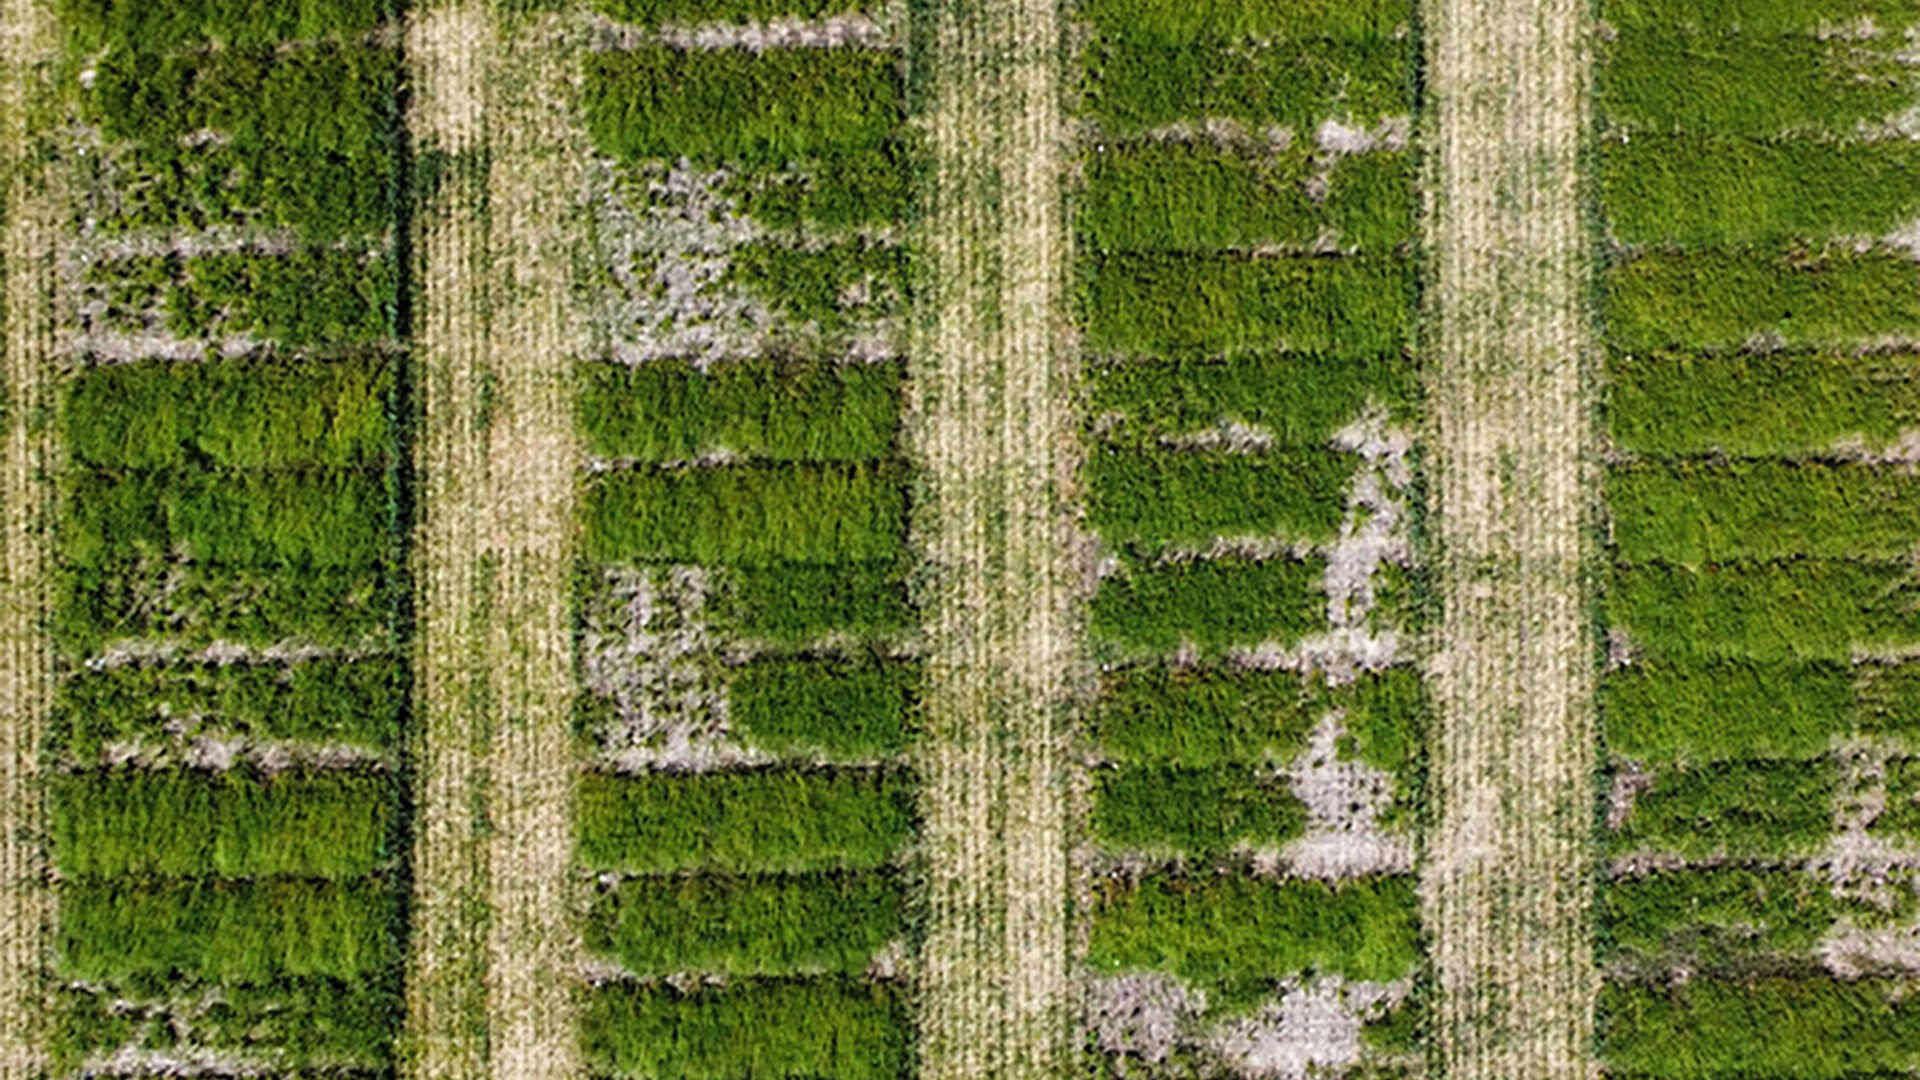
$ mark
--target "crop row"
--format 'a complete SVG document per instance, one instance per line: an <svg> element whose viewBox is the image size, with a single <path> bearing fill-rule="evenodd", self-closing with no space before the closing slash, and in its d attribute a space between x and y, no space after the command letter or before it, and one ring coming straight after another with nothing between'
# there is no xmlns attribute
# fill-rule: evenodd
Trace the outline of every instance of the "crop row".
<svg viewBox="0 0 1920 1080"><path fill-rule="evenodd" d="M1886 122L1911 106L1913 78L1897 54L1898 46L1886 38L1857 43L1841 35L1762 36L1732 32L1695 33L1634 29L1619 32L1603 51L1598 91L1609 130L1661 134L1686 133L1757 139L1812 135L1853 136L1860 127Z"/></svg>
<svg viewBox="0 0 1920 1080"><path fill-rule="evenodd" d="M102 305L99 320L106 328L143 328L151 312L163 313L166 330L185 339L203 339L243 335L291 349L358 350L390 339L397 283L392 262L377 251L331 248L304 248L282 255L227 253L196 256L138 256L94 262L86 272L88 298Z"/></svg>
<svg viewBox="0 0 1920 1080"><path fill-rule="evenodd" d="M1393 773L1409 772L1417 755L1425 703L1417 674L1397 668L1337 688L1286 671L1266 672L1229 669L1170 669L1155 664L1115 669L1104 676L1099 704L1088 724L1103 756L1129 765L1164 765L1203 770L1236 761L1277 766L1288 764L1305 748L1308 734L1323 715L1338 709L1359 759Z"/></svg>
<svg viewBox="0 0 1920 1080"><path fill-rule="evenodd" d="M1606 986L1600 998L1598 1044L1612 1074L1670 1080L1709 1080L1737 1076L1789 1076L1810 1080L1909 1073L1920 1061L1914 1049L1920 1034L1920 1008L1901 980L1838 980L1774 977L1733 981L1698 978L1669 986Z"/></svg>
<svg viewBox="0 0 1920 1080"><path fill-rule="evenodd" d="M1312 257L1258 257L1146 253L1089 257L1086 261L1083 303L1087 348L1102 354L1175 356L1232 354L1279 349L1354 357L1397 352L1412 331L1413 267L1406 259L1392 256Z"/></svg>
<svg viewBox="0 0 1920 1080"><path fill-rule="evenodd" d="M121 364L83 369L69 382L61 418L69 457L77 464L101 470L197 467L206 468L379 467L393 454L391 422L394 371L391 357L369 353L323 360L288 358L169 364Z"/></svg>
<svg viewBox="0 0 1920 1080"><path fill-rule="evenodd" d="M1413 882L1405 877L1366 878L1335 884L1207 874L1203 876L1152 876L1136 881L1112 880L1100 883L1088 957L1095 971L1165 970L1226 1000L1265 996L1275 980L1307 970L1354 979L1388 981L1402 977L1418 963L1420 953L1419 906Z"/></svg>
<svg viewBox="0 0 1920 1080"><path fill-rule="evenodd" d="M388 657L351 661L316 659L288 665L233 665L215 666L125 665L75 673L62 683L51 725L50 746L80 762L96 759L108 744L116 742L161 742L176 733L256 740L295 740L385 752L398 742L399 709L407 690L407 675L399 661Z"/></svg>
<svg viewBox="0 0 1920 1080"><path fill-rule="evenodd" d="M251 877L275 875L346 879L370 875L391 857L398 796L390 775L333 770L279 773L259 778L235 768L222 772L146 770L89 772L56 776L49 788L49 820L55 867L68 879L85 879L137 875Z"/></svg>
<svg viewBox="0 0 1920 1080"><path fill-rule="evenodd" d="M829 364L785 356L715 364L701 370L686 362L658 361L637 365L592 364L585 367L576 421L591 453L604 458L659 462L689 461L723 449L738 457L782 461L859 461L891 457L895 451L904 369L899 363Z"/></svg>
<svg viewBox="0 0 1920 1080"><path fill-rule="evenodd" d="M1280 449L1322 448L1372 403L1396 419L1409 420L1420 404L1419 369L1398 352L1351 356L1320 353L1246 353L1223 358L1165 358L1100 365L1089 372L1091 414L1101 443L1144 450L1236 425L1254 428Z"/></svg>
<svg viewBox="0 0 1920 1080"><path fill-rule="evenodd" d="M1920 359L1900 353L1847 354L1798 352L1697 354L1657 351L1609 357L1611 439L1622 450L1649 456L1721 454L1737 457L1818 455L1858 440L1865 451L1896 445L1905 432L1920 426Z"/></svg>

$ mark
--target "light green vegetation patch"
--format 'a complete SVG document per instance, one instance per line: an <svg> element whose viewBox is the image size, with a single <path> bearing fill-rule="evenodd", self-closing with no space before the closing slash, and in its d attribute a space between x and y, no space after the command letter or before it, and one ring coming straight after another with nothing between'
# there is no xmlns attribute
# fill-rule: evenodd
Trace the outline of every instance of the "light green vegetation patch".
<svg viewBox="0 0 1920 1080"><path fill-rule="evenodd" d="M898 772L818 770L779 769L699 774L644 774L628 777L591 773L581 781L576 812L580 863L592 869L647 873L702 869L718 872L789 872L877 867L892 860L915 826L912 778Z"/></svg>

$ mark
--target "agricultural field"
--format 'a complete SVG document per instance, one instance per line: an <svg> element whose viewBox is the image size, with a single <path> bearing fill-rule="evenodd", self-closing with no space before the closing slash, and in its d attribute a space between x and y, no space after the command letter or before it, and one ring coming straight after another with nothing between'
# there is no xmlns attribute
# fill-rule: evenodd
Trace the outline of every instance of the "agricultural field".
<svg viewBox="0 0 1920 1080"><path fill-rule="evenodd" d="M1915 5L1603 3L1611 35L1600 49L1598 181L1603 224L1608 436L1604 675L1600 698L1605 767L1596 922L1604 986L1596 1017L1598 1052L1610 1073L1652 1077L1835 1076L1912 1071L1914 1011L1903 990L1912 972L1916 853L1913 806L1916 620L1910 594L1914 544L1913 395L1919 278L1911 237L1920 197L1909 181L1916 147L1908 130L1920 81L1905 50L1920 11Z"/></svg>
<svg viewBox="0 0 1920 1080"><path fill-rule="evenodd" d="M286 1077L290 1080L1594 1080L1853 1080L1920 1075L1920 585L1920 118L1920 0L747 0L0 0L0 1080Z"/></svg>

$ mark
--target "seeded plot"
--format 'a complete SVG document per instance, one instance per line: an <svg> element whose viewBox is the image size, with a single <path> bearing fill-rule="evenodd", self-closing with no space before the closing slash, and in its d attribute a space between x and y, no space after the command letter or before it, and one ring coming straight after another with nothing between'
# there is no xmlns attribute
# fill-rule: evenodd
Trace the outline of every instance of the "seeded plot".
<svg viewBox="0 0 1920 1080"><path fill-rule="evenodd" d="M1914 1068L1912 1009L1892 988L1912 970L1914 870L1911 655L1917 633L1911 591L1913 425L1905 404L1912 384L1913 201L1905 132L1920 90L1902 34L1920 15L1910 3L1858 7L1811 2L1762 11L1750 4L1698 12L1652 3L1602 13L1622 30L1602 51L1602 206L1615 240L1608 277L1610 434L1619 462L1609 473L1608 667L1600 695L1607 764L1600 1049L1608 1068L1665 1077L1764 1072L1792 1077ZM1738 88L1738 104L1676 82L1674 59L1685 58L1690 76ZM1684 989L1668 989L1677 970L1690 974Z"/></svg>
<svg viewBox="0 0 1920 1080"><path fill-rule="evenodd" d="M1082 59L1090 126L1077 220L1091 412L1087 422L1088 519L1102 554L1088 637L1102 674L1090 722L1092 898L1084 1036L1096 1074L1342 1075L1414 1061L1412 990L1422 961L1413 871L1425 700L1412 660L1420 575L1411 545L1413 431L1419 419L1419 371L1411 355L1413 214L1409 6L1372 2L1347 11L1267 11L1256 5L1085 4L1092 37Z"/></svg>

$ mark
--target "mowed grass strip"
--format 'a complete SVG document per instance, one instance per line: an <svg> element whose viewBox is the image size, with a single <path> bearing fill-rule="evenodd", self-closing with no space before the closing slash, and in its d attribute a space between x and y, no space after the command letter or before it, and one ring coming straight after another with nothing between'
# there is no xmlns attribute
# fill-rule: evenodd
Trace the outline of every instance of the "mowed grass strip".
<svg viewBox="0 0 1920 1080"><path fill-rule="evenodd" d="M904 370L900 363L828 364L783 357L718 363L701 369L686 361L653 361L640 365L586 364L576 417L590 452L605 458L684 462L723 448L741 457L791 461L854 461L889 457L894 451Z"/></svg>
<svg viewBox="0 0 1920 1080"><path fill-rule="evenodd" d="M257 361L208 360L197 363L121 364L83 368L69 383L61 420L71 462L97 469L207 467L219 468L368 467L382 464L394 453L395 431L388 418L395 370L390 357L367 354L326 360L274 358Z"/></svg>
<svg viewBox="0 0 1920 1080"><path fill-rule="evenodd" d="M647 468L599 474L588 488L586 556L594 561L655 560L709 565L764 564L785 561L827 563L894 559L904 551L907 510L904 467L894 462L849 465L777 464L746 466Z"/></svg>
<svg viewBox="0 0 1920 1080"><path fill-rule="evenodd" d="M1711 565L1695 571L1666 564L1616 568L1606 604L1609 621L1625 628L1631 642L1654 659L1745 659L1761 661L1850 660L1856 652L1902 648L1920 637L1920 610L1909 570L1904 564L1873 564L1842 560L1801 560L1787 563Z"/></svg>
<svg viewBox="0 0 1920 1080"><path fill-rule="evenodd" d="M1881 337L1920 334L1920 265L1892 254L1836 252L1799 256L1763 249L1644 253L1617 264L1607 274L1606 299L1612 344L1629 352L1662 349L1734 349L1758 338L1793 346L1857 345Z"/></svg>
<svg viewBox="0 0 1920 1080"><path fill-rule="evenodd" d="M902 883L884 872L743 876L708 875L631 878L605 890L595 900L585 928L586 947L615 959L625 970L643 976L692 971L733 976L857 973L867 968L883 945L904 932Z"/></svg>
<svg viewBox="0 0 1920 1080"><path fill-rule="evenodd" d="M1920 429L1920 357L1902 354L1852 356L1836 353L1698 354L1661 351L1609 357L1611 435L1617 446L1637 454L1666 456L1715 453L1745 457L1818 454L1857 440L1871 450L1894 444L1907 432Z"/></svg>
<svg viewBox="0 0 1920 1080"><path fill-rule="evenodd" d="M717 872L762 873L874 868L889 863L916 828L912 779L898 771L774 769L697 774L586 775L580 784L577 818L580 863L591 869L657 873L699 869Z"/></svg>
<svg viewBox="0 0 1920 1080"><path fill-rule="evenodd" d="M1825 463L1675 461L1611 469L1605 483L1616 557L1625 562L1664 562L1692 567L1743 560L1773 561L1798 556L1892 560L1915 549L1914 521L1920 518L1920 480L1901 468Z"/></svg>
<svg viewBox="0 0 1920 1080"><path fill-rule="evenodd" d="M1271 436L1276 447L1326 447L1337 432L1355 421L1372 404L1399 420L1410 419L1421 406L1420 368L1398 351L1355 356L1315 353L1244 354L1225 358L1188 357L1121 362L1096 367L1087 372L1092 394L1088 412L1105 443L1138 449L1161 445L1165 440L1234 424L1251 427Z"/></svg>
<svg viewBox="0 0 1920 1080"><path fill-rule="evenodd" d="M1610 231L1619 242L1631 245L1717 246L1778 245L1839 237L1882 236L1920 215L1920 194L1909 181L1920 166L1920 148L1909 142L1842 143L1804 140L1778 142L1640 133L1625 142L1606 140L1601 143L1601 182Z"/></svg>
<svg viewBox="0 0 1920 1080"><path fill-rule="evenodd" d="M89 878L136 875L248 877L282 875L337 879L360 877L384 864L394 841L397 783L391 775L327 770L255 776L243 769L212 773L198 770L123 770L55 775L49 785L49 825L55 866L65 878Z"/></svg>
<svg viewBox="0 0 1920 1080"><path fill-rule="evenodd" d="M346 980L368 979L393 970L400 957L393 936L403 900L390 883L376 878L344 883L301 879L266 879L254 881L206 880L178 881L109 880L65 883L58 889L60 914L55 971L64 978L94 981L119 977L160 976L198 978L237 983L265 983L289 976L323 976Z"/></svg>
<svg viewBox="0 0 1920 1080"><path fill-rule="evenodd" d="M1412 327L1412 265L1393 257L1291 257L1253 258L1139 254L1091 258L1083 298L1087 348L1095 352L1122 355L1216 355L1277 350L1362 356L1398 351Z"/></svg>
<svg viewBox="0 0 1920 1080"><path fill-rule="evenodd" d="M591 991L586 998L581 1034L586 1059L596 1075L643 1080L737 1080L744 1077L833 1077L837 1080L895 1080L911 1071L913 1038L910 1005L900 987L848 977L799 980L744 980L681 991L664 984L617 983Z"/></svg>

